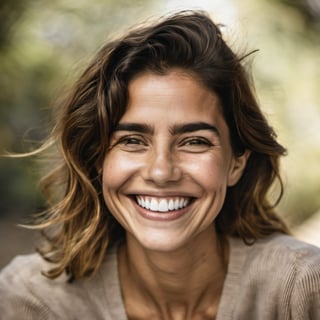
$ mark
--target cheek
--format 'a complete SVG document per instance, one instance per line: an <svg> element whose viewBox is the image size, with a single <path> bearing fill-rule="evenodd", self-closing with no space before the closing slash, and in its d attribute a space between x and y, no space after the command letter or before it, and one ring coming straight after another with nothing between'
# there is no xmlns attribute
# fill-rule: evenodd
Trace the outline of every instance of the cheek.
<svg viewBox="0 0 320 320"><path fill-rule="evenodd" d="M103 164L103 189L110 189L119 188L128 178L132 176L139 166L139 163L130 157L128 156L121 156L115 152L116 153L110 152L106 157Z"/></svg>
<svg viewBox="0 0 320 320"><path fill-rule="evenodd" d="M227 185L228 173L228 161L222 157L215 155L209 155L200 159L190 159L184 162L184 171L189 173L197 183L201 185L209 191L216 191L216 188L224 187Z"/></svg>

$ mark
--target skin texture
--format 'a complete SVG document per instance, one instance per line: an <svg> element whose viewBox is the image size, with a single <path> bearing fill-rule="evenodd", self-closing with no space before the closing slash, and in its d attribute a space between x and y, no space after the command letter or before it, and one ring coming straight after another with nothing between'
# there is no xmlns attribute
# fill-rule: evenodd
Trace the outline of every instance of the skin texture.
<svg viewBox="0 0 320 320"><path fill-rule="evenodd" d="M222 255L214 226L214 221L222 206L225 198L227 187L237 183L244 169L248 155L247 153L240 157L234 157L229 140L229 131L222 115L218 97L194 78L181 70L173 70L164 76L146 72L136 77L129 83L129 99L126 111L111 138L110 149L105 158L103 166L103 193L107 206L126 231L127 235L126 243L120 248L120 279L128 316L142 318L149 316L161 319L196 319L196 316L214 318L221 293L225 273ZM182 199L185 203L183 208L162 212L149 210L138 205L137 196L145 200L163 200L168 204L170 200Z"/></svg>

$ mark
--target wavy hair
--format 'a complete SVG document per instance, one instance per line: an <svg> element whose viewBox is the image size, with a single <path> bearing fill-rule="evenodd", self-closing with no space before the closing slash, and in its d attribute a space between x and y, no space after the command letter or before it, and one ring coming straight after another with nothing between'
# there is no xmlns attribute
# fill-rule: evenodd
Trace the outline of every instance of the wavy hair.
<svg viewBox="0 0 320 320"><path fill-rule="evenodd" d="M45 274L50 278L55 278L66 270L73 279L91 275L98 269L109 247L115 242L125 238L125 232L109 211L103 199L100 172L103 160L108 150L110 136L126 109L129 82L140 73L148 71L164 75L174 68L182 69L193 76L207 88L217 94L221 103L224 117L230 131L230 142L235 156L241 156L245 150L250 150L251 154L242 177L236 185L228 189L224 205L215 222L218 233L222 236L233 236L240 237L247 243L275 232L288 233L286 225L277 215L274 208L282 196L283 186L279 171L279 158L287 152L276 140L276 136L263 115L255 98L249 76L242 63L246 56L237 56L223 40L219 26L215 25L206 13L201 11L183 11L164 17L152 24L141 25L119 38L109 42L99 50L89 66L84 71L65 100L59 105L56 123L49 142L56 146L61 157L60 163L42 182L43 191L50 200L48 210L41 215L36 225L40 228L55 227L54 233L47 237L48 246L39 250L43 257L56 264ZM268 191L276 179L280 183L279 196L273 204L268 199ZM56 190L61 190L57 196Z"/></svg>

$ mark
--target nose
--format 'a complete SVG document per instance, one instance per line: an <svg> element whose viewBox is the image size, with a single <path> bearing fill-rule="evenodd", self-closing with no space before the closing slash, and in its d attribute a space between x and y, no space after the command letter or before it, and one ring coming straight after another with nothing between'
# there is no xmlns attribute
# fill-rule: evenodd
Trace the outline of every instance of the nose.
<svg viewBox="0 0 320 320"><path fill-rule="evenodd" d="M159 186L163 186L167 184L179 181L182 175L182 171L179 165L179 161L175 156L170 150L161 150L153 150L150 155L146 161L145 167L144 169L143 178L147 181L151 182Z"/></svg>

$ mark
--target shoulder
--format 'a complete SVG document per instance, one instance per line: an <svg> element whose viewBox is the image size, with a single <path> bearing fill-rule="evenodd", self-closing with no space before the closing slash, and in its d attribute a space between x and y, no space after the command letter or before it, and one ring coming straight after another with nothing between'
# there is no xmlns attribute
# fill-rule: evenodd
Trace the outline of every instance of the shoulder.
<svg viewBox="0 0 320 320"><path fill-rule="evenodd" d="M273 245L278 253L277 258L274 262L282 267L281 271L282 275L282 281L286 280L287 283L286 288L290 288L290 295L291 309L302 319L320 319L320 248L298 240L288 236L279 236L272 240ZM280 255L286 258L281 259ZM307 314L310 318L305 318Z"/></svg>
<svg viewBox="0 0 320 320"><path fill-rule="evenodd" d="M292 266L296 272L304 273L309 271L320 272L320 248L306 243L287 235L276 234L257 241L252 247L248 256L253 261L261 261L264 263L275 265L276 264L278 268Z"/></svg>
<svg viewBox="0 0 320 320"><path fill-rule="evenodd" d="M21 290L26 288L27 283L31 283L35 281L38 283L44 281L45 277L40 274L45 265L45 263L38 254L31 254L33 255L18 256L13 259L0 273L0 277L1 289L5 288L9 291L11 290L13 285Z"/></svg>
<svg viewBox="0 0 320 320"><path fill-rule="evenodd" d="M0 294L1 298L0 303L0 308L2 315L5 315L7 319L17 319L25 317L28 312L31 319L35 314L39 314L44 319L49 319L50 315L50 310L46 304L41 301L41 295L37 295L37 291L40 291L46 281L48 281L41 273L44 263L40 256L33 254L34 255L18 256L13 259L11 263L4 268L0 273Z"/></svg>
<svg viewBox="0 0 320 320"><path fill-rule="evenodd" d="M242 256L242 261L241 284L243 291L250 295L254 294L262 298L270 303L269 309L276 309L279 305L283 310L277 312L287 312L296 316L294 319L310 319L304 317L308 314L320 314L320 248L300 241L290 236L284 235L276 234L257 241L252 246L246 246L239 240L232 240L238 254Z"/></svg>
<svg viewBox="0 0 320 320"><path fill-rule="evenodd" d="M306 243L288 235L278 234L274 234L258 240L251 245L246 245L240 238L231 238L230 241L231 251L238 259L247 264L257 264L261 263L266 266L271 265L276 261L278 267L285 266L289 264L294 264L297 268L301 268L307 264L313 265L311 264L319 262L320 256L320 248Z"/></svg>
<svg viewBox="0 0 320 320"><path fill-rule="evenodd" d="M262 271L266 273L266 275L281 276L282 280L286 274L289 276L294 277L296 281L301 278L308 276L314 276L317 278L320 274L320 248L306 243L287 235L275 234L259 240L250 246L246 246L238 240L236 245L238 248L239 252L246 252L245 265L252 270ZM318 284L320 283L320 279L318 279Z"/></svg>
<svg viewBox="0 0 320 320"><path fill-rule="evenodd" d="M13 281L17 281L22 277L27 277L31 279L38 276L39 272L41 275L41 271L46 270L44 269L50 265L42 259L40 255L36 254L25 255L17 256L5 267L1 270L0 275L0 280L3 281L6 277Z"/></svg>
<svg viewBox="0 0 320 320"><path fill-rule="evenodd" d="M113 310L108 310L106 299L104 273L108 273L108 278L115 272L106 269L106 265L110 265L110 259L114 261L114 255L111 254L103 265L102 270L92 277L75 281L71 283L68 281L68 277L64 274L53 280L49 279L41 273L53 266L36 254L24 256L18 256L6 267L0 273L0 308L1 314L6 319L62 319L79 319L84 318L103 319L114 319L108 314Z"/></svg>

